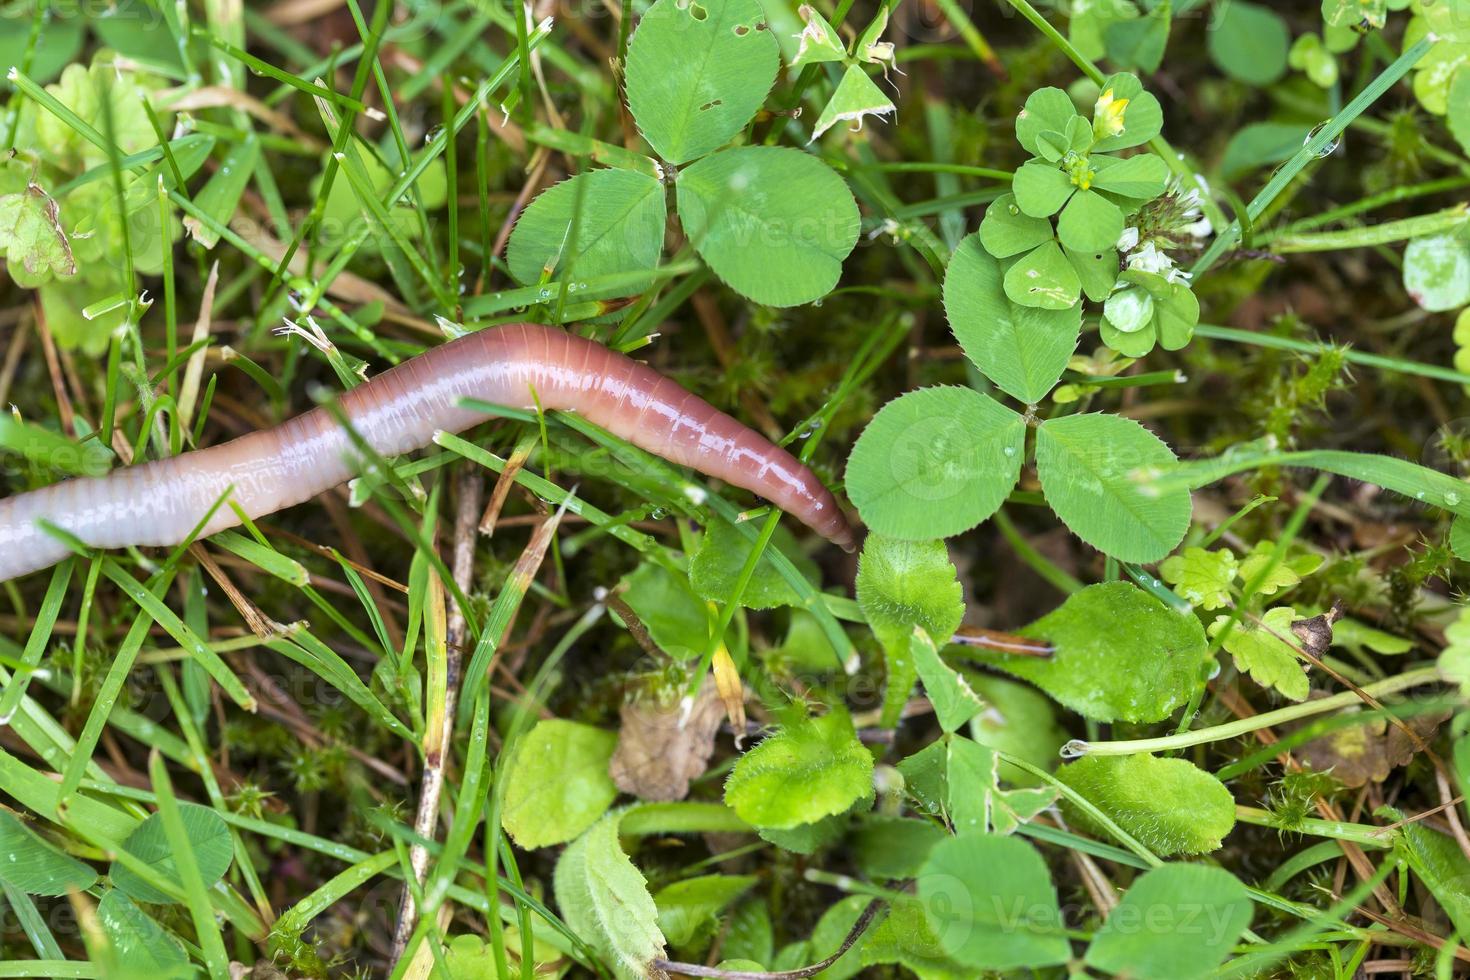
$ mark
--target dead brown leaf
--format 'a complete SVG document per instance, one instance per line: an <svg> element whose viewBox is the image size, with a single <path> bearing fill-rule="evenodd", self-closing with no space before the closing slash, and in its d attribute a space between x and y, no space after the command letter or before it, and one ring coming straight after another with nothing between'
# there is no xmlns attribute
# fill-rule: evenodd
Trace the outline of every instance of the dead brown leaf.
<svg viewBox="0 0 1470 980"><path fill-rule="evenodd" d="M1359 788L1370 782L1382 782L1396 768L1407 765L1413 758L1417 750L1413 740L1400 726L1390 724L1383 718L1360 725L1347 727L1303 744L1298 750L1298 757L1317 771L1329 771L1348 788ZM1451 715L1449 711L1423 713L1406 720L1405 724L1424 742L1429 742L1440 725Z"/></svg>
<svg viewBox="0 0 1470 980"><path fill-rule="evenodd" d="M688 795L690 781L704 773L713 752L715 736L725 715L725 709L713 677L707 677L694 701L686 721L681 727L681 702L676 696L672 701L636 700L624 705L621 712L621 731L618 745L609 763L609 772L618 788L645 800L660 801L680 800Z"/></svg>

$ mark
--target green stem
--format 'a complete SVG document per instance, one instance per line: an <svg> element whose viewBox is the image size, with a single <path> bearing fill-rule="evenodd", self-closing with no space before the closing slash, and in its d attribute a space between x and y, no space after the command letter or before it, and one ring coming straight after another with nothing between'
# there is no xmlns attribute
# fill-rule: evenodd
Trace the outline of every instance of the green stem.
<svg viewBox="0 0 1470 980"><path fill-rule="evenodd" d="M1285 826L1277 816L1268 810L1252 807L1236 805L1236 816L1239 821L1269 828L1352 842L1365 847L1383 849L1391 846L1393 831L1380 827L1356 823L1306 818L1292 822L1290 826Z"/></svg>
<svg viewBox="0 0 1470 980"><path fill-rule="evenodd" d="M1343 708L1361 705L1363 701L1358 692L1349 691L1321 699L1304 702L1221 725L1159 738L1100 742L1073 740L1064 745L1061 753L1064 758L1076 758L1086 755L1110 756L1165 752L1202 744L1236 738L1263 729L1293 722L1318 714ZM1379 699L1419 685L1439 681L1438 668L1430 666L1410 671L1363 687L1362 692Z"/></svg>
<svg viewBox="0 0 1470 980"><path fill-rule="evenodd" d="M1214 339L1318 355L1331 347L1327 343L1301 340L1211 324L1201 324L1196 327L1195 335ZM1400 358L1347 349L1342 351L1344 359L1351 363L1470 386L1470 375L1447 368Z"/></svg>

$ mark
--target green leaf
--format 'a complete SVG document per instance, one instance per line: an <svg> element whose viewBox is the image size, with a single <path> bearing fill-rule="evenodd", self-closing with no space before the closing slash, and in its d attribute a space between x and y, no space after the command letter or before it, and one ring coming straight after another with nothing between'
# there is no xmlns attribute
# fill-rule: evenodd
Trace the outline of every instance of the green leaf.
<svg viewBox="0 0 1470 980"><path fill-rule="evenodd" d="M1058 381L1075 351L1081 328L1081 306L1074 304L1063 310L1044 310L1012 301L1006 291L1000 263L980 244L986 235L984 223L980 232L966 237L958 245L946 272L943 293L944 308L952 330L968 358L1002 390L1028 405L1041 402ZM990 213L1008 209L1002 200L990 207ZM1050 231L1044 240L1051 245Z"/></svg>
<svg viewBox="0 0 1470 980"><path fill-rule="evenodd" d="M1080 276L1056 242L1048 242L1014 261L1006 272L1003 283L1006 296L1020 305L1051 311L1068 311L1077 306L1081 287Z"/></svg>
<svg viewBox="0 0 1470 980"><path fill-rule="evenodd" d="M1078 276L1084 293L1092 302L1102 303L1112 294L1119 277L1118 252L1111 246L1098 252L1078 252L1064 248L1064 253Z"/></svg>
<svg viewBox="0 0 1470 980"><path fill-rule="evenodd" d="M1063 210L1058 221L1058 237L1065 248L1076 251L1097 253L1115 246L1124 229L1124 216L1119 207L1101 195L1090 191L1080 191L1072 197Z"/></svg>
<svg viewBox="0 0 1470 980"><path fill-rule="evenodd" d="M702 655L713 628L706 603L695 593L687 579L650 560L642 564L630 575L624 578L625 590L622 597L643 622L655 644L676 660L695 660Z"/></svg>
<svg viewBox="0 0 1470 980"><path fill-rule="evenodd" d="M974 973L948 958L931 928L922 904L911 896L895 899L883 921L870 929L862 944L860 958L864 967L892 964L903 966L921 980L969 980Z"/></svg>
<svg viewBox="0 0 1470 980"><path fill-rule="evenodd" d="M1159 856L1206 853L1218 849L1235 824L1235 803L1229 791L1219 780L1186 760L1141 754L1132 756L1088 756L1059 768L1056 776ZM1074 822L1105 838L1106 831L1084 812L1063 798L1063 807Z"/></svg>
<svg viewBox="0 0 1470 980"><path fill-rule="evenodd" d="M179 803L179 810L203 882L207 888L222 878L233 858L233 845L225 821L210 808L190 803ZM160 815L156 813L143 820L123 843L124 849L143 861L153 866L168 880L179 883L180 878ZM176 900L144 881L115 860L109 868L109 876L115 886L137 901L155 904L169 904Z"/></svg>
<svg viewBox="0 0 1470 980"><path fill-rule="evenodd" d="M850 718L844 709L834 708L826 715L792 722L739 758L725 786L724 801L743 819L754 826L787 830L847 811L857 801L872 794L873 757L858 741Z"/></svg>
<svg viewBox="0 0 1470 980"><path fill-rule="evenodd" d="M1059 723L1051 701L1032 687L992 674L975 671L966 673L971 685L987 704L986 710L970 722L970 735L978 744L1010 754L1048 771L1057 765L1059 751L1071 736ZM999 777L1016 786L1031 787L1042 783L1039 778L1007 762L1000 762Z"/></svg>
<svg viewBox="0 0 1470 980"><path fill-rule="evenodd" d="M1279 637L1293 637L1290 624L1299 618L1293 607L1277 607L1265 612L1260 625L1246 621L1237 622L1221 645L1234 657L1237 668L1264 687L1272 688L1294 701L1304 701L1309 693L1309 680L1291 646ZM1219 635L1229 617L1220 615L1208 628L1211 638Z"/></svg>
<svg viewBox="0 0 1470 980"><path fill-rule="evenodd" d="M1152 325L1155 312L1153 298L1147 290L1137 286L1127 286L1117 290L1107 298L1104 308L1104 315L1113 329L1123 333L1136 333Z"/></svg>
<svg viewBox="0 0 1470 980"><path fill-rule="evenodd" d="M1016 171L1013 182L1013 192L1016 203L1024 214L1038 218L1050 217L1059 211L1077 189L1069 176L1053 164L1031 160Z"/></svg>
<svg viewBox="0 0 1470 980"><path fill-rule="evenodd" d="M1171 864L1152 869L1136 879L1094 937L1086 953L1086 964L1106 972L1141 980L1193 980L1213 974L1249 926L1253 910L1248 890L1236 877L1221 868L1187 864Z"/></svg>
<svg viewBox="0 0 1470 980"><path fill-rule="evenodd" d="M1021 630L1022 635L1051 642L1056 651L1048 658L966 650L967 655L1035 684L1061 704L1095 721L1157 722L1164 719L1185 702L1202 679L1204 668L1211 660L1203 627L1195 616L1177 612L1129 582L1113 582L1089 586L1071 595L1059 608Z"/></svg>
<svg viewBox="0 0 1470 980"><path fill-rule="evenodd" d="M1325 24L1332 27L1357 27L1362 26L1375 30L1383 28L1387 23L1388 0L1322 0L1322 14Z"/></svg>
<svg viewBox="0 0 1470 980"><path fill-rule="evenodd" d="M916 818L887 816L874 814L863 819L849 840L853 858L862 872L870 878L888 880L902 880L915 877L932 847L949 835L934 822Z"/></svg>
<svg viewBox="0 0 1470 980"><path fill-rule="evenodd" d="M1191 547L1163 561L1159 567L1160 577L1175 587L1174 591L1190 603L1207 610L1218 609L1230 604L1231 595L1239 564L1234 554L1227 549L1211 551L1198 547Z"/></svg>
<svg viewBox="0 0 1470 980"><path fill-rule="evenodd" d="M518 845L529 850L570 841L602 817L618 793L607 769L617 742L616 734L595 727L561 719L542 719L517 742L507 771L502 825Z"/></svg>
<svg viewBox="0 0 1470 980"><path fill-rule="evenodd" d="M1125 159L1097 155L1092 158L1096 171L1092 184L1093 188L1136 200L1149 200L1163 193L1168 181L1168 168L1163 159L1151 153L1141 153ZM1115 235L1105 246L1110 247L1118 241Z"/></svg>
<svg viewBox="0 0 1470 980"><path fill-rule="evenodd" d="M1043 422L1038 429L1036 445L1037 472L1049 505L1071 530L1090 545L1119 560L1146 564L1164 558L1182 539L1191 518L1191 494L1179 490L1147 493L1131 475L1140 468L1168 468L1177 459L1166 445L1136 421L1109 414L1086 414L1057 417Z"/></svg>
<svg viewBox="0 0 1470 980"><path fill-rule="evenodd" d="M1310 132L1310 127L1294 123L1259 122L1248 124L1235 132L1229 140L1220 164L1221 175L1227 180L1235 180L1262 166L1280 163L1290 158L1302 147Z"/></svg>
<svg viewBox="0 0 1470 980"><path fill-rule="evenodd" d="M1121 66L1154 72L1159 69L1167 44L1171 19L1169 0L1163 0L1142 17L1116 20L1104 27L1103 34L1108 57Z"/></svg>
<svg viewBox="0 0 1470 980"><path fill-rule="evenodd" d="M0 257L4 258L13 280L24 288L34 288L53 279L75 276L78 270L68 237L61 227L58 204L37 184L31 181L22 192L0 195Z"/></svg>
<svg viewBox="0 0 1470 980"><path fill-rule="evenodd" d="M942 541L914 541L892 538L876 531L869 534L864 544L855 584L856 599L874 633L884 645L907 649L914 629L918 627L931 636L948 640L963 619L964 605L956 570Z"/></svg>
<svg viewBox="0 0 1470 980"><path fill-rule="evenodd" d="M716 274L744 296L768 306L792 306L820 299L836 285L843 262L856 243L859 231L859 214L851 193L840 176L815 157L793 149L761 146L732 149L711 156L681 171L676 185L679 216L689 240Z"/></svg>
<svg viewBox="0 0 1470 980"><path fill-rule="evenodd" d="M1470 929L1470 863L1452 837L1412 821L1403 822L1395 838L1394 852L1400 855L1434 897L1456 931ZM1397 822L1405 821L1405 815L1386 807L1379 813Z"/></svg>
<svg viewBox="0 0 1470 980"><path fill-rule="evenodd" d="M1470 4L1465 0L1424 0L1421 4L1422 12L1429 30L1444 41L1455 43L1463 43L1470 42Z"/></svg>
<svg viewBox="0 0 1470 980"><path fill-rule="evenodd" d="M523 285L536 285L545 275L551 279L570 277L582 279L625 273L652 272L658 265L663 243L666 214L664 188L655 178L628 170L606 169L582 173L559 183L539 194L519 217L507 245L507 263L513 277ZM636 292L639 287L631 283L620 288L625 292ZM575 223L576 243L568 240Z"/></svg>
<svg viewBox="0 0 1470 980"><path fill-rule="evenodd" d="M1053 87L1046 87L1035 91L1029 96L1017 117L1016 126L1017 139L1024 148L1033 155L1040 155L1039 136L1046 131L1065 133L1071 118L1077 114L1071 99L1063 90Z"/></svg>
<svg viewBox="0 0 1470 980"><path fill-rule="evenodd" d="M98 875L92 868L67 855L38 836L8 811L0 810L0 856L0 881L28 894L59 897L74 891L85 891L96 882Z"/></svg>
<svg viewBox="0 0 1470 980"><path fill-rule="evenodd" d="M1289 50L1288 61L1290 67L1304 72L1311 82L1321 88L1331 88L1338 81L1339 69L1336 57L1316 33L1305 33L1296 38Z"/></svg>
<svg viewBox="0 0 1470 980"><path fill-rule="evenodd" d="M779 71L779 47L767 25L765 16L757 0L690 0L658 0L644 13L629 44L626 66L627 105L645 138L664 160L680 166L724 145L745 127L764 101Z"/></svg>
<svg viewBox="0 0 1470 980"><path fill-rule="evenodd" d="M147 976L156 980L172 980L197 976L182 945L134 903L122 890L115 888L105 892L96 909L97 921L110 944L116 962L127 966L137 976Z"/></svg>
<svg viewBox="0 0 1470 980"><path fill-rule="evenodd" d="M1302 576L1316 570L1323 563L1320 555L1308 553L1277 562L1255 590L1254 595L1271 596L1300 584ZM1267 540L1256 543L1240 565L1240 576L1242 583L1252 582L1272 561L1275 545Z"/></svg>
<svg viewBox="0 0 1470 980"><path fill-rule="evenodd" d="M987 209L978 231L979 239L987 253L997 258L1005 258L1025 252L1053 239L1054 233L1050 222L1042 218L1034 218L1020 211L1013 194L1007 193L996 199ZM966 247L963 241L957 249L957 254Z"/></svg>
<svg viewBox="0 0 1470 980"><path fill-rule="evenodd" d="M846 491L870 530L911 541L958 534L979 524L995 512L1018 481L1026 436L1024 419L987 396L966 388L941 386L908 392L881 408L854 445L846 471Z"/></svg>
<svg viewBox="0 0 1470 980"><path fill-rule="evenodd" d="M989 970L1009 970L1064 964L1071 956L1054 889L1044 860L1033 846L1014 837L969 834L948 839L935 847L917 881L918 893L931 929L945 954L967 967Z"/></svg>
<svg viewBox="0 0 1470 980"><path fill-rule="evenodd" d="M1466 155L1470 155L1470 68L1462 64L1453 75L1447 98L1447 125Z"/></svg>
<svg viewBox="0 0 1470 980"><path fill-rule="evenodd" d="M864 116L871 115L879 118L896 112L895 105L860 65L849 65L833 95L819 116L814 128L812 140L820 138L826 131L839 122L853 123L852 130L856 131L862 128Z"/></svg>
<svg viewBox="0 0 1470 980"><path fill-rule="evenodd" d="M1413 90L1421 105L1429 112L1435 115L1445 115L1448 110L1449 91L1454 77L1465 64L1470 63L1470 43L1455 43L1442 40L1434 45L1417 64L1413 81Z"/></svg>
<svg viewBox="0 0 1470 980"><path fill-rule="evenodd" d="M60 73L64 67L76 60L84 45L86 29L89 23L95 26L106 18L86 17L75 11L73 16L50 16L38 37L29 69L30 78L44 84ZM6 66L22 66L29 39L33 6L8 6L0 11L0 61Z"/></svg>
<svg viewBox="0 0 1470 980"><path fill-rule="evenodd" d="M621 849L618 838L619 812L607 814L564 850L555 867L554 890L559 910L566 924L601 955L621 979L642 980L649 975L652 960L663 956L665 940L658 926L658 910L647 889L646 880Z"/></svg>
<svg viewBox="0 0 1470 980"><path fill-rule="evenodd" d="M915 628L909 648L917 669L942 730L947 733L955 732L984 708L983 703L971 688L963 676L943 661L933 640L922 628Z"/></svg>
<svg viewBox="0 0 1470 980"><path fill-rule="evenodd" d="M1282 17L1267 7L1247 0L1233 0L1216 10L1213 22L1206 34L1209 53L1216 65L1228 75L1237 80L1256 87L1266 87L1279 80L1286 73L1288 51L1291 41L1290 31Z"/></svg>
<svg viewBox="0 0 1470 980"><path fill-rule="evenodd" d="M652 896L658 910L658 925L670 945L676 947L686 946L713 928L718 915L755 885L758 879L752 875L733 875L711 874L678 881L663 888Z"/></svg>
<svg viewBox="0 0 1470 980"><path fill-rule="evenodd" d="M1001 787L1001 760L994 749L962 737L949 738L946 760L947 811L956 833L962 835L968 832L988 832L1005 835L1013 833L1019 826L1030 821L1056 801L1057 791L1052 787L1005 789Z"/></svg>
<svg viewBox="0 0 1470 980"><path fill-rule="evenodd" d="M800 68L810 64L825 62L843 62L847 56L838 34L820 12L808 4L801 4L798 8L798 13L805 25L798 37L798 47L789 62L791 68Z"/></svg>
<svg viewBox="0 0 1470 980"><path fill-rule="evenodd" d="M1137 77L1128 73L1120 73L1112 76L1104 82L1101 88L1104 97L1110 92L1114 100L1129 100L1124 111L1122 132L1101 138L1093 147L1093 153L1116 151L1142 145L1161 133L1163 122L1162 108L1156 97L1146 91Z"/></svg>
<svg viewBox="0 0 1470 980"><path fill-rule="evenodd" d="M1470 303L1470 244L1461 233L1448 233L1412 239L1409 243L1404 254L1403 276L1404 287L1414 301L1426 310L1437 312L1455 310Z"/></svg>
<svg viewBox="0 0 1470 980"><path fill-rule="evenodd" d="M733 525L719 520L708 527L690 563L690 583L695 593L703 599L722 603L729 600L754 544ZM748 609L768 609L784 606L802 606L805 602L769 562L758 563L742 594L741 604ZM772 544L782 552L792 556L797 569L815 586L820 581L820 572L816 564L802 553L792 533L783 527L778 527Z"/></svg>

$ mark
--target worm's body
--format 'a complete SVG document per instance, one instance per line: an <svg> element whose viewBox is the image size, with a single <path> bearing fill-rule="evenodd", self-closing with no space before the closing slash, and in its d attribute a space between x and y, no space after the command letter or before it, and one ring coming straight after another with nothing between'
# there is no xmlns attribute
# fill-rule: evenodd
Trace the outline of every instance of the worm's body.
<svg viewBox="0 0 1470 980"><path fill-rule="evenodd" d="M381 455L394 456L428 445L437 430L460 432L488 416L457 405L462 397L524 409L572 410L646 450L762 496L834 542L852 551L854 534L829 490L792 455L647 366L600 345L558 329L529 324L514 324L470 334L413 358L344 395L338 403L355 430ZM36 524L43 518L94 547L167 546L183 542L231 485L234 502L253 519L304 501L353 477L356 452L347 433L320 407L277 426L214 447L119 470L103 477L74 479L0 500L0 582L50 566L66 556L66 547ZM240 523L232 508L224 504L203 528L201 538Z"/></svg>

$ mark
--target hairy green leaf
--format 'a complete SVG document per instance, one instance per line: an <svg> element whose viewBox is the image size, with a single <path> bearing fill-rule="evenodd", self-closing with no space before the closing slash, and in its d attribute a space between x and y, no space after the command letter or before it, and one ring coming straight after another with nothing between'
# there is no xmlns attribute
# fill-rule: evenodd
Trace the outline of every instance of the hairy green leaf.
<svg viewBox="0 0 1470 980"><path fill-rule="evenodd" d="M1229 791L1219 780L1186 760L1141 754L1132 756L1088 756L1059 768L1056 776L1159 856L1206 853L1218 849L1235 824L1235 803ZM1107 832L1087 813L1064 799L1062 804L1073 822L1105 838Z"/></svg>
<svg viewBox="0 0 1470 980"><path fill-rule="evenodd" d="M724 800L742 819L761 828L790 829L847 811L856 801L872 794L873 758L857 739L850 717L844 709L834 708L825 715L794 721L744 754L736 764L725 786Z"/></svg>
<svg viewBox="0 0 1470 980"><path fill-rule="evenodd" d="M601 817L618 794L607 768L617 742L616 734L595 727L561 719L542 719L517 742L507 771L502 824L519 846L532 849L571 841Z"/></svg>
<svg viewBox="0 0 1470 980"><path fill-rule="evenodd" d="M564 850L555 867L554 888L558 908L567 925L594 948L623 980L642 980L648 976L652 960L664 955L665 940L658 924L658 910L647 889L646 880L622 850L618 840L619 812L606 814Z"/></svg>

